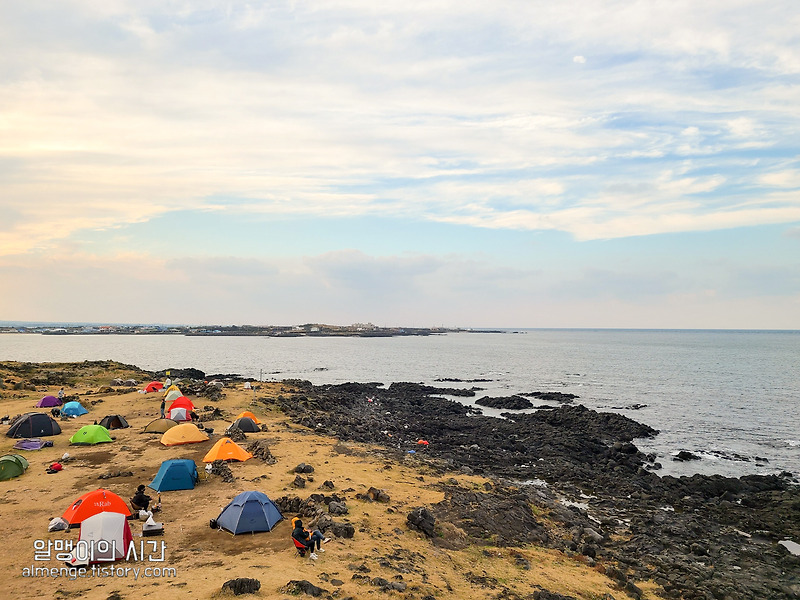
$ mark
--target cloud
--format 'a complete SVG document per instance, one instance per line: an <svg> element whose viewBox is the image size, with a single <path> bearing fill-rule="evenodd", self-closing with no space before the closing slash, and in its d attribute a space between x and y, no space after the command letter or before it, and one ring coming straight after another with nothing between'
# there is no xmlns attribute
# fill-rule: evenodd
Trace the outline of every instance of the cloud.
<svg viewBox="0 0 800 600"><path fill-rule="evenodd" d="M760 178L760 182L770 187L789 188L800 188L800 170L796 169L789 169L785 170L767 173L763 174Z"/></svg>
<svg viewBox="0 0 800 600"><path fill-rule="evenodd" d="M0 28L0 164L11 164L0 185L0 210L15 217L4 224L0 255L51 250L61 241L91 231L151 220L174 211L233 211L254 215L384 215L493 228L566 231L582 240L795 221L798 211L772 192L797 186L798 175L790 165L800 129L795 88L789 84L800 63L789 2L775 2L768 8L719 2L624 6L602 1L577 10L569 3L544 11L520 1L512 11L445 1L422 7L393 2L376 5L358 1L266 5L208 0L191 5L115 0L98 9L93 2L75 0L56 7L30 1L9 9ZM563 63L585 64L585 49L591 48L591 69L581 69L580 80Z"/></svg>

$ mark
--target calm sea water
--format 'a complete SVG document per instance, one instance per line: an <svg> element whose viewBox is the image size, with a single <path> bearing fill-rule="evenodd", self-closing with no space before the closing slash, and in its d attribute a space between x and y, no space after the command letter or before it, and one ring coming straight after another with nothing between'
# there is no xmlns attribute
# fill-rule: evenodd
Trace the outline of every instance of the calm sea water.
<svg viewBox="0 0 800 600"><path fill-rule="evenodd" d="M737 476L750 473L800 472L800 332L592 330L524 330L519 333L460 333L422 337L380 338L287 338L148 336L45 336L33 334L0 334L0 360L51 362L112 359L150 370L193 366L208 373L235 373L256 379L302 378L317 383L412 381L441 386L486 388L477 394L495 396L536 391L574 392L588 408L621 413L662 431L655 439L636 441L641 450L657 453L665 474L681 475L702 472ZM670 457L681 449L701 454L702 460L685 463L673 462ZM435 383L440 378L490 379L480 383ZM496 416L501 412L483 408L485 414Z"/></svg>

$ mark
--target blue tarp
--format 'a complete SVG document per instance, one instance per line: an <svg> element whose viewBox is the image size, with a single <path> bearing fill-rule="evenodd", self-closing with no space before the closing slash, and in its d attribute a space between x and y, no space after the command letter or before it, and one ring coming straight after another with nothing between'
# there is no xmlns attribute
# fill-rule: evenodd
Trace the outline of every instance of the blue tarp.
<svg viewBox="0 0 800 600"><path fill-rule="evenodd" d="M148 486L157 492L189 489L193 489L198 479L198 474L196 465L194 461L189 459L171 459L163 462L152 483Z"/></svg>
<svg viewBox="0 0 800 600"><path fill-rule="evenodd" d="M235 535L245 533L269 531L283 518L278 508L268 496L259 491L247 491L236 496L222 511L217 519L219 527Z"/></svg>

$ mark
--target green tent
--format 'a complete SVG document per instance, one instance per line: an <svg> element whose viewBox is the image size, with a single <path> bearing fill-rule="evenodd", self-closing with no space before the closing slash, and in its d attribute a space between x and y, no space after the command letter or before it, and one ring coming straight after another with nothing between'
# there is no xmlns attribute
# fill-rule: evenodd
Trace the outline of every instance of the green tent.
<svg viewBox="0 0 800 600"><path fill-rule="evenodd" d="M20 455L13 454L0 457L0 481L8 480L23 474L28 467L28 461Z"/></svg>
<svg viewBox="0 0 800 600"><path fill-rule="evenodd" d="M109 442L113 441L107 429L100 425L85 425L78 430L70 439L70 444L75 445L94 445L100 443Z"/></svg>

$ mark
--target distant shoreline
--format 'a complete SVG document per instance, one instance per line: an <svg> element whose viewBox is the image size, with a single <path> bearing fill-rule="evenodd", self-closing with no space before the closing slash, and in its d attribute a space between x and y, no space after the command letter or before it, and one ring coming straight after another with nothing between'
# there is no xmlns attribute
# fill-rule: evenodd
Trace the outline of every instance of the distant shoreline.
<svg viewBox="0 0 800 600"><path fill-rule="evenodd" d="M298 326L222 326L200 327L189 326L121 325L105 325L101 326L77 325L54 326L50 325L22 326L0 326L0 333L54 335L172 335L222 337L228 336L277 337L386 337L439 335L450 333L508 333L501 330L483 330L436 327L432 328L388 327L380 327L369 324L359 324L347 326L336 326L320 324L307 324Z"/></svg>

